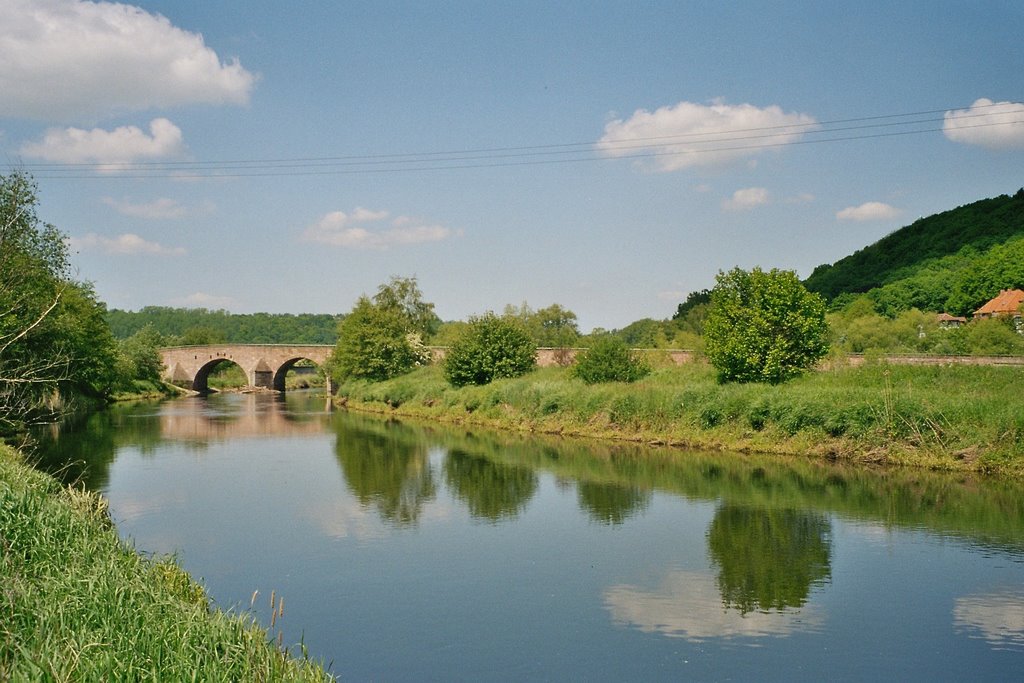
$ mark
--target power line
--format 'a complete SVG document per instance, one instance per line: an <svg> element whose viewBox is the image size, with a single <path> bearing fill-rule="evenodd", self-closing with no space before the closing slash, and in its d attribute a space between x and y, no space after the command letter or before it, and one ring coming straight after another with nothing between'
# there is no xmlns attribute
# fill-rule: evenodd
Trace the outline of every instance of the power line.
<svg viewBox="0 0 1024 683"><path fill-rule="evenodd" d="M671 156L738 152L795 145L818 144L938 132L944 128L932 125L947 119L932 116L950 110L929 110L916 112L717 131L637 138L618 141L579 142L526 146L496 147L443 151L294 158L211 161L178 161L99 163L45 163L20 165L40 178L53 179L175 178L180 177L221 178L327 175L451 170L652 158ZM1020 124L1023 120L962 124L958 129L979 128ZM956 121L989 117L997 113L958 114ZM877 132L840 136L836 133L870 130ZM978 109L997 107L1000 103L972 107ZM879 132L883 128L902 129ZM811 139L792 139L795 135Z"/></svg>

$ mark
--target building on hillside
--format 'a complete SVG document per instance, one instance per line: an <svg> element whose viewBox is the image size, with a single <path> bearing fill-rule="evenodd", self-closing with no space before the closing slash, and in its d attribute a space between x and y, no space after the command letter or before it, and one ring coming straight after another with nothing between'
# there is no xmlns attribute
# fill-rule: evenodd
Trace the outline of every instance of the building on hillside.
<svg viewBox="0 0 1024 683"><path fill-rule="evenodd" d="M1009 317L1013 319L1017 332L1024 335L1024 320L1022 320L1022 307L1024 307L1024 290L1014 289L1012 290L1001 290L999 295L988 302L974 312L974 318Z"/></svg>
<svg viewBox="0 0 1024 683"><path fill-rule="evenodd" d="M1013 290L1001 290L999 295L988 302L974 312L974 316L978 318L987 318L1001 316L1010 316L1019 319L1021 316L1021 306L1024 305L1024 290L1015 289Z"/></svg>
<svg viewBox="0 0 1024 683"><path fill-rule="evenodd" d="M956 316L944 312L937 315L937 321L940 329L951 329L958 328L967 323L967 318Z"/></svg>

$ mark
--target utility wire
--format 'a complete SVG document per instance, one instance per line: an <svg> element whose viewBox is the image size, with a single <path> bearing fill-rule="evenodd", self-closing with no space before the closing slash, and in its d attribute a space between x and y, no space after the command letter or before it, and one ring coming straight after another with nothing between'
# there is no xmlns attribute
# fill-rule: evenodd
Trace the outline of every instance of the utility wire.
<svg viewBox="0 0 1024 683"><path fill-rule="evenodd" d="M20 166L42 179L133 178L166 178L185 177L218 178L325 175L363 173L387 173L487 168L626 159L638 159L697 154L729 153L796 145L818 144L928 133L944 130L933 125L946 119L932 116L949 110L925 111L718 131L604 141L509 147L498 147L416 153L357 155L326 157L213 161L182 161L95 163L39 163ZM1023 120L962 124L958 129L979 128L1020 124ZM956 115L956 121L992 117L997 111ZM854 131L876 131L840 136L835 134ZM972 109L999 107L999 102ZM903 128L895 131L877 132L885 128ZM792 139L798 136L810 139Z"/></svg>

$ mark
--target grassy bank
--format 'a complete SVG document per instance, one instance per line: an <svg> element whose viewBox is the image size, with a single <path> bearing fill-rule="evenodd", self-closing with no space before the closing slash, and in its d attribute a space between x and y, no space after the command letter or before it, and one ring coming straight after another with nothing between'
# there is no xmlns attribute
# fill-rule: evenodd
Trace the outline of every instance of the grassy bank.
<svg viewBox="0 0 1024 683"><path fill-rule="evenodd" d="M270 635L246 615L230 615L212 608L202 589L170 559L144 558L120 541L107 516L105 501L98 495L61 487L55 480L26 466L12 449L0 447L0 680L96 681L111 680L192 680L215 681L328 680L320 666L306 660L293 658L275 646Z"/></svg>
<svg viewBox="0 0 1024 683"><path fill-rule="evenodd" d="M445 383L439 368L431 366L384 383L352 382L340 384L338 397L354 408L521 430L673 444L681 446L754 452L800 454L871 463L899 464L940 469L1024 474L1024 412L1018 408L1022 369L1001 367L929 367L872 365L815 372L778 386L755 384L717 384L712 369L701 364L659 368L647 378L634 384L585 385L561 368L544 368L518 379L502 380L480 387L453 388Z"/></svg>

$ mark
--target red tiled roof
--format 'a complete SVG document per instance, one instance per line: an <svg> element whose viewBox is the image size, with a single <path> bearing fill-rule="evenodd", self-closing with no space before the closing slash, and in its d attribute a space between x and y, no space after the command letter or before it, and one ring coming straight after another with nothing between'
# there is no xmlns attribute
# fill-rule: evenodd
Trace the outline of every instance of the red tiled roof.
<svg viewBox="0 0 1024 683"><path fill-rule="evenodd" d="M954 316L944 312L937 315L937 320L940 322L957 322L966 323L967 319L963 317Z"/></svg>
<svg viewBox="0 0 1024 683"><path fill-rule="evenodd" d="M988 315L1011 314L1019 313L1022 304L1024 304L1024 290L1015 289L1013 290L1002 290L1000 294L975 311L975 315Z"/></svg>

